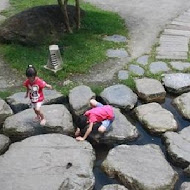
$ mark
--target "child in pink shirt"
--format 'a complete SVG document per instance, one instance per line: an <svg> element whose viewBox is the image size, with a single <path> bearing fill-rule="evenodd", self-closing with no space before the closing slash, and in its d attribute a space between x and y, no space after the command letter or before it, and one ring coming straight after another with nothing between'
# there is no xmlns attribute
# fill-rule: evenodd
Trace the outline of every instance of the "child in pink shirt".
<svg viewBox="0 0 190 190"><path fill-rule="evenodd" d="M24 85L27 89L26 93L25 98L29 97L31 101L32 106L37 116L37 119L39 119L41 125L45 125L46 121L43 114L40 109L44 99L43 88L46 87L50 89L52 89L52 86L48 84L44 81L38 77L37 76L37 72L35 68L31 65L30 64L26 70L26 75L27 79L24 83Z"/></svg>
<svg viewBox="0 0 190 190"><path fill-rule="evenodd" d="M85 112L83 116L80 117L81 121L80 120L81 126L78 127L75 133L76 139L76 140L81 141L85 140L91 132L93 127L95 123L100 122L101 122L101 126L98 129L99 132L102 133L109 130L114 119L114 116L113 107L109 105L103 105L95 100L94 99L90 100L90 104L93 108ZM80 129L86 125L89 124L89 126L85 133L83 137L79 136L80 134Z"/></svg>

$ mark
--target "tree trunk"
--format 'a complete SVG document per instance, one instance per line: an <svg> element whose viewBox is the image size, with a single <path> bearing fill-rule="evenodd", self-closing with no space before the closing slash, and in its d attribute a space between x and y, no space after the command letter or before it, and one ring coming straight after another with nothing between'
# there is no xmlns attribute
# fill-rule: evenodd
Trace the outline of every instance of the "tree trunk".
<svg viewBox="0 0 190 190"><path fill-rule="evenodd" d="M80 27L80 9L79 0L75 0L76 4L75 3L76 9L76 24L78 30Z"/></svg>
<svg viewBox="0 0 190 190"><path fill-rule="evenodd" d="M67 4L68 0L64 0L64 5L62 1L63 0L58 0L58 3L64 16L64 20L66 28L66 30L70 33L72 33L72 30L70 26L68 14L67 9Z"/></svg>

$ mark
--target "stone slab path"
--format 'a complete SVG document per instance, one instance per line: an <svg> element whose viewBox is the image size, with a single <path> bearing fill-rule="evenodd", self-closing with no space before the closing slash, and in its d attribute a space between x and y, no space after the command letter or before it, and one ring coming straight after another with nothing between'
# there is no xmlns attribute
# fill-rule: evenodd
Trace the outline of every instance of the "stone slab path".
<svg viewBox="0 0 190 190"><path fill-rule="evenodd" d="M134 1L128 0L84 0L87 2L92 3L103 9L116 12L124 19L127 26L129 30L130 36L129 47L131 55L133 58L140 56L145 53L149 53L151 49L152 45L154 45L156 41L160 31L161 31L165 28L166 24L169 24L172 20L185 11L190 7L190 1L188 0L148 0L143 1L141 0L132 0Z"/></svg>
<svg viewBox="0 0 190 190"><path fill-rule="evenodd" d="M187 60L188 56L189 47L188 46L190 38L190 9L189 9L183 13L172 21L164 30L159 40L159 47L156 48L157 54L156 58L159 59L170 59Z"/></svg>

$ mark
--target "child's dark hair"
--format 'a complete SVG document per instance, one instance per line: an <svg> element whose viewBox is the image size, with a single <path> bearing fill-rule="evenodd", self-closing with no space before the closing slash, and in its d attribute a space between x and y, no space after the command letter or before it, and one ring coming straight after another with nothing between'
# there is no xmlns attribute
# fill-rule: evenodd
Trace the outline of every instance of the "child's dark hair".
<svg viewBox="0 0 190 190"><path fill-rule="evenodd" d="M37 72L35 68L36 67L31 66L33 65L28 65L28 68L26 70L26 76L28 77L32 77L37 76Z"/></svg>
<svg viewBox="0 0 190 190"><path fill-rule="evenodd" d="M79 116L78 120L77 124L78 122L78 128L83 129L85 128L88 123L87 122L87 117L84 115L80 115L82 116Z"/></svg>

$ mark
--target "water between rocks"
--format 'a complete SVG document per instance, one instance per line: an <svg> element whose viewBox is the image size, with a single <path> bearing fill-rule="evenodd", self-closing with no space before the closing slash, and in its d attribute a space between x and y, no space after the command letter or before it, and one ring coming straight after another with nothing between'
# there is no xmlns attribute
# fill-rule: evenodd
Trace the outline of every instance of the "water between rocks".
<svg viewBox="0 0 190 190"><path fill-rule="evenodd" d="M165 147L162 143L161 138L156 136L151 135L145 131L141 124L133 119L132 121L133 123L137 128L140 134L140 136L136 141L127 143L129 145L137 145L154 144L159 145L162 150L166 156L166 158L170 163L174 170L178 172L179 176L179 178L178 182L177 182L174 190L179 190L182 183L185 182L190 182L190 178L186 177L183 173L183 170L180 168L175 166L171 163L167 157L165 149ZM107 155L109 150L114 147L109 147L105 145L101 144L94 147L96 152L96 160L94 169L95 181L95 186L93 190L101 190L101 189L104 185L111 184L120 184L120 182L116 179L110 178L102 171L100 166L101 166L102 161L106 158ZM172 112L178 124L178 131L180 131L184 128L190 125L190 121L184 119L177 111L172 104L172 101L174 97L170 96L167 96L164 103L161 104L163 108L164 108ZM143 104L139 100L138 105L139 105ZM117 145L118 144L114 145L117 146Z"/></svg>

